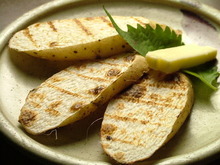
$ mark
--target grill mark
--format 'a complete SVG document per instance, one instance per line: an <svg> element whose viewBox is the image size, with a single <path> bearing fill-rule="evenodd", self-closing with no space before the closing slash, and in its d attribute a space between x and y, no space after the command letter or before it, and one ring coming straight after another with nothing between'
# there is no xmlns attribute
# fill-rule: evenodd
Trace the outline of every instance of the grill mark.
<svg viewBox="0 0 220 165"><path fill-rule="evenodd" d="M154 125L161 126L161 123L152 123L148 120L141 120L136 118L126 117L128 116L124 117L125 116L111 115L106 113L105 116L106 117L113 119L122 121L126 122L139 123L144 125L149 124Z"/></svg>
<svg viewBox="0 0 220 165"><path fill-rule="evenodd" d="M55 26L52 21L48 21L50 22L47 22L50 28L55 32L57 32L57 28Z"/></svg>
<svg viewBox="0 0 220 165"><path fill-rule="evenodd" d="M171 94L171 97L180 97L178 98L183 97L187 94L182 93L179 93L175 92Z"/></svg>
<svg viewBox="0 0 220 165"><path fill-rule="evenodd" d="M71 73L69 74L74 74L78 76L79 77L80 77L91 80L101 82L110 82L110 80L109 79L105 79L96 77L92 77L77 73L73 71L71 71L67 69L64 71Z"/></svg>
<svg viewBox="0 0 220 165"><path fill-rule="evenodd" d="M124 62L120 64L121 63L112 63L108 62L98 61L98 63L105 65L113 66L117 67L118 66L123 67L127 67L131 64L130 63L128 64L124 63Z"/></svg>
<svg viewBox="0 0 220 165"><path fill-rule="evenodd" d="M50 78L49 81L50 83L54 83L62 81L65 81L66 79L67 78L56 76L54 76Z"/></svg>
<svg viewBox="0 0 220 165"><path fill-rule="evenodd" d="M95 19L95 17L86 17L85 20L90 21Z"/></svg>
<svg viewBox="0 0 220 165"><path fill-rule="evenodd" d="M166 103L162 102L164 103L159 103L154 100L145 100L148 98L139 98L137 99L133 97L129 96L120 95L120 96L116 98L119 99L125 100L129 102L135 102L141 104L139 103L146 104L152 106L158 107L158 106L162 107L171 108L177 109L181 109L184 107L180 105L173 105L169 103L165 102Z"/></svg>
<svg viewBox="0 0 220 165"><path fill-rule="evenodd" d="M27 127L31 127L37 119L38 117L38 113L35 111L29 109L23 108L19 117L19 122Z"/></svg>
<svg viewBox="0 0 220 165"><path fill-rule="evenodd" d="M52 103L49 105L50 110L51 109L55 109L56 108L61 104L62 104L62 101L56 101Z"/></svg>
<svg viewBox="0 0 220 165"><path fill-rule="evenodd" d="M34 24L35 27L38 27L42 24L39 23Z"/></svg>
<svg viewBox="0 0 220 165"><path fill-rule="evenodd" d="M117 138L115 138L115 137L110 140L112 141L116 141L121 143L128 144L135 146L139 147L138 146L146 147L146 143L142 142L143 143L139 142L143 140L139 139L137 139L129 138L132 140L128 140Z"/></svg>
<svg viewBox="0 0 220 165"><path fill-rule="evenodd" d="M38 47L35 40L33 38L32 34L30 34L30 31L28 27L26 29L25 28L23 32L24 36L25 36L32 42L35 47Z"/></svg>
<svg viewBox="0 0 220 165"><path fill-rule="evenodd" d="M149 98L155 101L168 102L172 102L174 97L176 98L174 99L182 98L180 97L184 97L187 95L183 93L174 92L172 93L168 96L164 97L161 97L161 95L152 93L153 94L148 95L148 99Z"/></svg>
<svg viewBox="0 0 220 165"><path fill-rule="evenodd" d="M136 21L140 24L144 26L147 24L143 22L136 17L131 17L132 19Z"/></svg>
<svg viewBox="0 0 220 165"><path fill-rule="evenodd" d="M33 101L29 101L30 104L35 108L41 108L42 106L42 105L38 103Z"/></svg>
<svg viewBox="0 0 220 165"><path fill-rule="evenodd" d="M178 87L177 85L173 85L171 82L170 84L164 83L166 84L162 83L152 83L148 82L147 84L146 82L146 86L150 87L161 88L165 88L169 89L178 90L184 91L187 90L187 87L183 85L185 84L182 82L176 82L174 83L178 83Z"/></svg>
<svg viewBox="0 0 220 165"><path fill-rule="evenodd" d="M48 108L44 110L46 111L44 112L46 112L50 115L56 117L60 116L60 112L52 108Z"/></svg>
<svg viewBox="0 0 220 165"><path fill-rule="evenodd" d="M79 97L83 98L88 99L88 97L83 96L77 93L74 93L64 89L57 86L55 86L49 83L45 83L46 86L50 88L52 88L59 91L59 92L70 95L75 97Z"/></svg>
<svg viewBox="0 0 220 165"><path fill-rule="evenodd" d="M41 93L37 93L33 91L37 90L35 89L31 91L28 96L28 99L34 100L38 100L43 101L45 99L46 95Z"/></svg>
<svg viewBox="0 0 220 165"><path fill-rule="evenodd" d="M83 22L79 22L81 21L77 19L73 19L76 24L88 35L92 35L92 34L89 30L89 29L85 27L82 23Z"/></svg>
<svg viewBox="0 0 220 165"><path fill-rule="evenodd" d="M136 133L136 135L132 137L129 136L128 138L128 136L124 138L122 135L121 137L123 137L123 139L121 138L113 137L112 136L111 141L117 142L116 141L121 143L128 144L135 146L139 147L138 146L146 147L150 144L138 137L142 137L142 136L147 134L148 133L152 133L153 131L154 130L149 130L147 131L143 131ZM165 136L163 135L158 135L154 133L153 134L152 136L156 139L158 138L161 139ZM159 132L165 132L166 134L166 131L162 131L162 130Z"/></svg>
<svg viewBox="0 0 220 165"><path fill-rule="evenodd" d="M107 19L105 18L107 17L102 16L104 17L100 17L100 19L110 27L113 28L113 26L111 22Z"/></svg>
<svg viewBox="0 0 220 165"><path fill-rule="evenodd" d="M173 97L169 96L164 97L166 98L162 97L160 96L162 95L151 93L153 94L148 95L149 98L154 101L167 102L173 102Z"/></svg>

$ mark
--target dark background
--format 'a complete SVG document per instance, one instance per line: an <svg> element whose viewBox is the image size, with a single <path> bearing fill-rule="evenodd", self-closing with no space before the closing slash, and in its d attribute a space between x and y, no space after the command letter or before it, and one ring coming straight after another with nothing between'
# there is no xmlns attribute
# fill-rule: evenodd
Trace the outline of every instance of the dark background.
<svg viewBox="0 0 220 165"><path fill-rule="evenodd" d="M1 133L0 134L0 164L30 164L32 165L51 164L51 162L49 162L33 155L28 152L24 150L23 150L14 144ZM51 0L0 0L0 31L1 31L8 25L19 17L26 12ZM200 1L211 6L216 8L220 10L220 0L198 0ZM220 164L220 155L218 160L214 160L209 163L209 165L216 165ZM202 162L198 163L201 164L205 164Z"/></svg>

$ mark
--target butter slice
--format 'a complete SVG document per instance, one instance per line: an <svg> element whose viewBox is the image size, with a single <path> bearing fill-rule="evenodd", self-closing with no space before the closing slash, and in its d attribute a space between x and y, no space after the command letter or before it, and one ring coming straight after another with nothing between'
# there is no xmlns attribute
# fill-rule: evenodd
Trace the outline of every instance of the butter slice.
<svg viewBox="0 0 220 165"><path fill-rule="evenodd" d="M201 46L190 44L191 45L186 45L175 47L163 49L158 50L149 52L147 53L146 58L148 64L150 68L161 71L168 74L168 73L172 73L178 71L178 70L188 68L199 65L212 60L216 58L217 53L217 49L213 48L209 46Z"/></svg>

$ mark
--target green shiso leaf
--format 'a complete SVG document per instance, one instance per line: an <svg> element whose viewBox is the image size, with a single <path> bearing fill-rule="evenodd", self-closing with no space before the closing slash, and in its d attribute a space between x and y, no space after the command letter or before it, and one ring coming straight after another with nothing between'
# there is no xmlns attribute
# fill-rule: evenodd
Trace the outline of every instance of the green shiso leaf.
<svg viewBox="0 0 220 165"><path fill-rule="evenodd" d="M166 48L183 45L182 40L182 35L177 34L167 26L163 30L162 27L158 24L156 24L156 28L151 27L148 23L145 28L139 24L137 24L137 28L131 27L133 26L127 25L128 32L122 30L116 23L112 17L107 10L103 7L105 11L112 23L114 27L121 37L128 42L128 44L132 47L139 53L143 56L146 56L147 52L160 49Z"/></svg>
<svg viewBox="0 0 220 165"><path fill-rule="evenodd" d="M216 60L212 60L214 61L208 62L206 63L195 67L183 70L183 72L198 78L204 83L212 89L215 90L219 89L218 88L217 78L220 76L220 73L217 71Z"/></svg>
<svg viewBox="0 0 220 165"><path fill-rule="evenodd" d="M171 29L167 25L164 30L159 24L156 24L156 28L151 27L148 23L145 27L144 27L139 24L137 24L137 28L135 28L129 25L127 25L127 31L123 31L116 23L110 14L105 8L103 5L103 8L111 21L114 27L121 37L128 42L129 45L135 50L143 56L147 56L145 55L150 51L167 48L172 47L179 46L184 44L182 41L182 35L174 33L176 32ZM218 88L217 78L220 76L220 74L217 70L216 62L212 61L195 67L183 70L181 71L195 77L199 79L205 84L209 87L214 90L217 90Z"/></svg>

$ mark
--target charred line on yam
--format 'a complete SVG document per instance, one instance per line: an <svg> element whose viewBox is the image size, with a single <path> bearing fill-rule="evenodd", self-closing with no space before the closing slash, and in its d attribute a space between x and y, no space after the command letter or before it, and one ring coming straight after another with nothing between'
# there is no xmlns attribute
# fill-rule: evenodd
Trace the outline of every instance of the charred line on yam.
<svg viewBox="0 0 220 165"><path fill-rule="evenodd" d="M48 24L51 29L55 32L57 32L57 29L51 20L50 22L49 20Z"/></svg>
<svg viewBox="0 0 220 165"><path fill-rule="evenodd" d="M32 33L31 35L30 31L28 27L27 28L23 30L24 37L25 35L32 43L35 47L38 47L35 40L33 38Z"/></svg>
<svg viewBox="0 0 220 165"><path fill-rule="evenodd" d="M81 21L77 19L73 19L73 20L84 32L88 35L92 35L91 31L89 31L89 29L83 25Z"/></svg>
<svg viewBox="0 0 220 165"><path fill-rule="evenodd" d="M130 64L122 63L124 64L114 63L110 63L102 61L98 61L98 63L105 65L108 65L114 67L119 67L117 66L122 67L120 66L124 67L122 66L127 66ZM126 61L125 59L125 62L133 62L131 61ZM125 56L125 58L126 58L126 57Z"/></svg>
<svg viewBox="0 0 220 165"><path fill-rule="evenodd" d="M145 23L139 19L135 17L130 17L140 24L145 27L146 25L146 23Z"/></svg>
<svg viewBox="0 0 220 165"><path fill-rule="evenodd" d="M83 78L92 80L100 82L109 82L109 80L107 79L97 77L85 76L87 75L77 73L73 71L68 70L64 70L72 74L74 74L78 76L78 77L82 77Z"/></svg>
<svg viewBox="0 0 220 165"><path fill-rule="evenodd" d="M120 121L135 123L143 124L144 125L149 124L154 125L161 126L161 123L155 122L149 122L149 120L141 120L137 118L134 118L125 116L113 115L109 114L105 114L105 116L111 119L114 119Z"/></svg>
<svg viewBox="0 0 220 165"><path fill-rule="evenodd" d="M164 102L164 100L161 104L161 100L157 99L159 100L158 102L155 100L149 100L138 98L138 99L132 96L121 95L117 98L120 99L122 99L127 101L130 102L135 102L141 104L146 104L150 106L167 107L165 108L179 109L183 108L182 105L175 105L171 104L168 102Z"/></svg>
<svg viewBox="0 0 220 165"><path fill-rule="evenodd" d="M38 113L35 111L27 109L22 109L21 114L19 118L19 122L27 127L28 127L32 126L37 119Z"/></svg>
<svg viewBox="0 0 220 165"><path fill-rule="evenodd" d="M44 83L45 85L58 91L62 93L77 97L82 97L83 99L83 96L77 93L74 93L72 92L59 87L48 83ZM85 98L87 98L86 96Z"/></svg>
<svg viewBox="0 0 220 165"><path fill-rule="evenodd" d="M52 103L45 109L45 112L48 112L50 115L55 116L59 116L60 114L60 112L55 109L58 107L61 103L62 105L62 101L56 101Z"/></svg>
<svg viewBox="0 0 220 165"><path fill-rule="evenodd" d="M111 22L107 19L105 18L107 17L102 16L104 17L100 17L101 20L106 23L109 27L113 28L113 26Z"/></svg>
<svg viewBox="0 0 220 165"><path fill-rule="evenodd" d="M60 116L60 112L52 108L49 108L45 109L45 111L46 112L53 116Z"/></svg>
<svg viewBox="0 0 220 165"><path fill-rule="evenodd" d="M37 92L37 88L33 89L29 92L28 97L29 100L34 100L37 101L35 100L43 101L46 97L46 95L42 93L37 93L36 90Z"/></svg>
<svg viewBox="0 0 220 165"><path fill-rule="evenodd" d="M31 105L35 108L41 108L43 106L41 104L31 100L30 102L29 100L30 104Z"/></svg>

